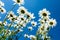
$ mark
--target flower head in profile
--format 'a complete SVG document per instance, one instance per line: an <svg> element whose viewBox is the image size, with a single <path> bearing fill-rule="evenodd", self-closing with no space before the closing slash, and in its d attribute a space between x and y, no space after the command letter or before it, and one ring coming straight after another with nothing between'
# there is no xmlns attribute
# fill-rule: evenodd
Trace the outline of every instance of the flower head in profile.
<svg viewBox="0 0 60 40"><path fill-rule="evenodd" d="M13 4L18 4L19 6L24 4L24 0L12 0L16 3Z"/></svg>
<svg viewBox="0 0 60 40"><path fill-rule="evenodd" d="M37 40L36 37L37 36L31 35L30 34L30 39L33 40Z"/></svg>

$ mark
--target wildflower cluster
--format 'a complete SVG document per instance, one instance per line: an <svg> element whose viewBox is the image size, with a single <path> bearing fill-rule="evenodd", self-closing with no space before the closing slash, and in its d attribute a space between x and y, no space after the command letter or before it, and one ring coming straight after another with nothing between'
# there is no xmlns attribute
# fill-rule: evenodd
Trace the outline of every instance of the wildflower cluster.
<svg viewBox="0 0 60 40"><path fill-rule="evenodd" d="M48 33L51 27L52 29L54 25L55 27L57 23L56 24L56 20L50 17L50 12L45 9L44 9L40 11L39 12L39 17L40 17L37 23L34 19L35 19L34 13L29 12L24 6L21 5L24 5L24 0L13 0L14 4L13 6L14 6L12 9L12 10L8 11L6 16L4 20L2 21L0 21L0 40L6 40L6 39L10 40L14 40L15 39L9 37L19 34L18 33L24 32L24 30L22 29L26 28L26 26L29 31L35 30L33 28L37 26L39 24L40 24L36 33L36 35L32 35L24 34L25 39L26 38L30 38L32 40L50 40L50 36L49 38ZM0 2L0 12L2 13L6 13L6 10L3 8L4 4L1 0ZM19 7L17 10L17 16L14 11L12 11L16 5L20 6ZM27 25L29 23L32 25L27 27L28 26ZM17 40L16 38L15 40ZM38 24L38 22L39 22L39 23ZM20 37L20 36L19 35L19 37Z"/></svg>
<svg viewBox="0 0 60 40"><path fill-rule="evenodd" d="M49 32L52 27L53 29L53 26L56 26L56 20L50 17L50 12L45 9L44 9L40 11L39 10L39 15L40 19L38 20L40 25L37 32L36 37L37 35L37 40L51 40L50 37L49 35L48 37L48 32Z"/></svg>

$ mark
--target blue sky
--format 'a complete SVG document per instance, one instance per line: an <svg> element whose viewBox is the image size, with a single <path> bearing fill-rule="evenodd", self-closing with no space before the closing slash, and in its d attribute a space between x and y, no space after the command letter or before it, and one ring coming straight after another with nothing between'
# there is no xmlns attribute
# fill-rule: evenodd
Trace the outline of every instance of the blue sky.
<svg viewBox="0 0 60 40"><path fill-rule="evenodd" d="M39 17L38 18L38 14L39 10L43 10L41 9L45 8L50 11L51 15L50 14L51 18L52 18L56 19L57 23L57 24L54 28L50 30L49 34L51 35L52 39L50 40L60 40L60 19L59 21L60 17L60 0L25 0L25 4L23 6L28 9L28 11L32 12L32 14L33 12L36 17L35 21L37 21ZM2 0L5 4L4 8L8 11L7 12L12 8L10 7L13 7L12 3L13 5L13 2L10 2L13 0ZM0 15L2 18L0 20L4 20L3 19L7 13L3 15L1 13ZM13 10L16 14L16 11L18 7L18 5L16 5L16 6ZM33 34L35 35L37 28L36 30L35 28L34 33L30 33ZM23 40L23 38L22 38L18 40Z"/></svg>

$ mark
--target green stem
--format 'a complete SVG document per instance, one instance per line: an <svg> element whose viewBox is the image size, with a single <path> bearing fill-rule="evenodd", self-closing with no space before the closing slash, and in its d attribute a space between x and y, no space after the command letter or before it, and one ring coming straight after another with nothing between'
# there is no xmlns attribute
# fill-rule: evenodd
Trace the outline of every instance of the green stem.
<svg viewBox="0 0 60 40"><path fill-rule="evenodd" d="M4 19L2 23L2 24L6 21L7 17L9 14L8 14L7 14ZM13 10L16 5L15 4L12 8L8 13L10 13L11 10ZM11 25L9 27L11 26L13 22L11 22ZM1 29L3 30L5 28ZM5 26L1 26L3 27ZM5 36L5 35L4 34L4 36Z"/></svg>

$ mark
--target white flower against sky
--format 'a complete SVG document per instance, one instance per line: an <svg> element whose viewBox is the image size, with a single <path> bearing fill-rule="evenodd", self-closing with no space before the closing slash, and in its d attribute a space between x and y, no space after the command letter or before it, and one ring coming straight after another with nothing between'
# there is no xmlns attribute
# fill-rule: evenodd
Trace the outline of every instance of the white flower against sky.
<svg viewBox="0 0 60 40"><path fill-rule="evenodd" d="M3 24L5 25L3 26L7 26L8 24L6 20Z"/></svg>
<svg viewBox="0 0 60 40"><path fill-rule="evenodd" d="M0 7L4 6L4 4L1 0L0 3Z"/></svg>
<svg viewBox="0 0 60 40"><path fill-rule="evenodd" d="M8 18L13 17L14 16L14 12L13 11L9 11L11 12L8 12Z"/></svg>
<svg viewBox="0 0 60 40"><path fill-rule="evenodd" d="M8 17L7 17L10 21L14 21L18 18L17 17L14 13L15 12L12 11L8 12Z"/></svg>
<svg viewBox="0 0 60 40"><path fill-rule="evenodd" d="M52 26L56 26L57 23L55 19L49 19L48 24L48 25L54 27Z"/></svg>
<svg viewBox="0 0 60 40"><path fill-rule="evenodd" d="M20 31L18 32L23 32L23 30L21 29L17 29Z"/></svg>
<svg viewBox="0 0 60 40"><path fill-rule="evenodd" d="M2 14L6 13L6 10L2 7L0 7L0 11Z"/></svg>
<svg viewBox="0 0 60 40"><path fill-rule="evenodd" d="M21 6L20 6L17 11L17 13L22 14L26 14L27 13L27 9L25 7Z"/></svg>
<svg viewBox="0 0 60 40"><path fill-rule="evenodd" d="M48 17L50 14L50 12L45 9L39 11L39 16L42 18Z"/></svg>
<svg viewBox="0 0 60 40"><path fill-rule="evenodd" d="M31 40L37 40L36 37L37 36L31 35L29 36Z"/></svg>
<svg viewBox="0 0 60 40"><path fill-rule="evenodd" d="M28 34L24 34L25 39L26 38L29 38L29 35Z"/></svg>
<svg viewBox="0 0 60 40"><path fill-rule="evenodd" d="M12 0L16 3L13 4L18 4L19 6L24 4L24 0Z"/></svg>
<svg viewBox="0 0 60 40"><path fill-rule="evenodd" d="M28 30L32 31L34 29L32 27L28 27Z"/></svg>
<svg viewBox="0 0 60 40"><path fill-rule="evenodd" d="M26 23L22 23L24 24L20 24L21 27L26 27Z"/></svg>
<svg viewBox="0 0 60 40"><path fill-rule="evenodd" d="M49 31L49 26L46 24L42 24L44 25L40 25L38 29L38 34L45 35L47 34L47 31Z"/></svg>
<svg viewBox="0 0 60 40"><path fill-rule="evenodd" d="M32 26L36 26L37 24L37 22L33 21L31 21Z"/></svg>
<svg viewBox="0 0 60 40"><path fill-rule="evenodd" d="M29 13L26 13L28 19L34 19L35 18L34 13L27 12Z"/></svg>
<svg viewBox="0 0 60 40"><path fill-rule="evenodd" d="M25 15L20 15L18 18L18 20L23 21L27 20L25 19L27 18L23 16Z"/></svg>
<svg viewBox="0 0 60 40"><path fill-rule="evenodd" d="M43 32L45 27L43 26L45 25L40 25L42 26L39 26L38 30L39 32L37 33L42 34L42 32Z"/></svg>
<svg viewBox="0 0 60 40"><path fill-rule="evenodd" d="M46 22L42 19L37 20L39 21L39 25L40 23L41 25L45 23Z"/></svg>
<svg viewBox="0 0 60 40"><path fill-rule="evenodd" d="M35 18L34 13L31 13L31 16L30 16L33 20Z"/></svg>

